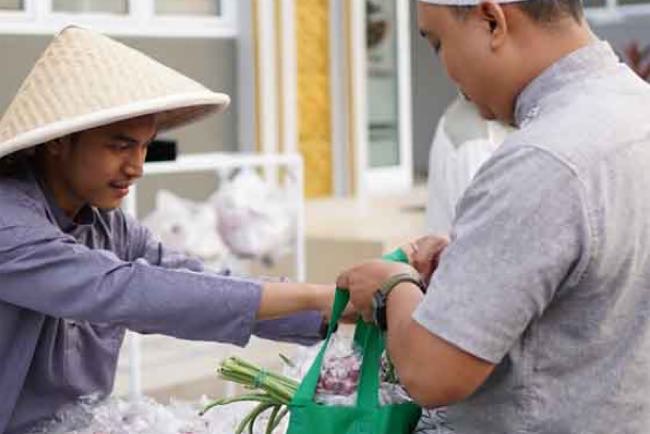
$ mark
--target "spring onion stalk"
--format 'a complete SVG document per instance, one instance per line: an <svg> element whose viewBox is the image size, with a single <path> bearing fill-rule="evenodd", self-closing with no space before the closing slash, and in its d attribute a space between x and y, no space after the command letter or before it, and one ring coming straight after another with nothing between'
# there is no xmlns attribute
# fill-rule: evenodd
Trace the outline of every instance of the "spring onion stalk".
<svg viewBox="0 0 650 434"><path fill-rule="evenodd" d="M246 415L237 428L235 434L240 434L247 430L252 434L255 422L259 416L269 410L271 411L265 432L271 434L279 425L288 412L287 406L291 401L299 386L298 382L285 376L267 371L238 357L231 357L222 362L218 370L218 374L222 379L242 385L253 392L233 398L227 398L213 401L206 405L200 413L202 415L213 408L237 402L257 402L258 404L250 413Z"/></svg>

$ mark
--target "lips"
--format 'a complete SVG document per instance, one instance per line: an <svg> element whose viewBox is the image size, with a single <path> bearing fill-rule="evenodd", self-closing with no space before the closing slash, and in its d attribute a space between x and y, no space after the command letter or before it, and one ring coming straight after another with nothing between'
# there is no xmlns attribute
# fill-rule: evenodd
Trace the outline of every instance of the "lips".
<svg viewBox="0 0 650 434"><path fill-rule="evenodd" d="M120 196L125 196L128 194L131 183L127 182L113 182L109 185L114 189L115 189L117 194Z"/></svg>

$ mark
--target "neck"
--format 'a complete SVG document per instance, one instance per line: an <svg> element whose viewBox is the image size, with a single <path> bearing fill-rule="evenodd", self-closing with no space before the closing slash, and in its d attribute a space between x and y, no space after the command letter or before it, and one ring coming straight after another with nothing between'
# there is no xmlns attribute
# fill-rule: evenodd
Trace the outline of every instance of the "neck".
<svg viewBox="0 0 650 434"><path fill-rule="evenodd" d="M532 60L528 69L528 79L531 81L549 67L565 56L592 43L597 39L586 23L581 24L575 23L572 19L566 18L572 22L565 25L558 23L558 29L554 29L538 31L536 33L523 48L523 52L532 53L539 53Z"/></svg>
<svg viewBox="0 0 650 434"><path fill-rule="evenodd" d="M526 62L520 62L521 67L517 69L519 76L513 80L515 84L513 91L512 108L511 112L514 118L514 109L516 100L520 93L537 77L554 64L567 55L592 43L597 39L585 22L577 23L571 17L553 24L544 25L534 24L523 30L519 40L524 41L518 48L520 53L526 53ZM532 57L530 53L536 53ZM511 118L511 122L515 119Z"/></svg>
<svg viewBox="0 0 650 434"><path fill-rule="evenodd" d="M83 201L78 198L73 194L71 189L68 184L61 168L56 161L41 155L35 159L38 172L44 185L49 191L57 205L67 216L74 220L77 215L84 205Z"/></svg>

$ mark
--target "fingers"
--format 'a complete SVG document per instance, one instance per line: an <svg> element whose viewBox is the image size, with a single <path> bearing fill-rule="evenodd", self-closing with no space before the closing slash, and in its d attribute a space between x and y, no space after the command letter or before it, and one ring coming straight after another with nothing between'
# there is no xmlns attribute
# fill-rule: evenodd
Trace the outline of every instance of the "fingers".
<svg viewBox="0 0 650 434"><path fill-rule="evenodd" d="M372 260L360 264L340 274L337 279L337 287L347 289L350 293L350 301L362 317L367 322L373 322L373 299L376 292L380 287L390 276L405 272L412 272L412 268L406 264L399 263L380 260Z"/></svg>
<svg viewBox="0 0 650 434"><path fill-rule="evenodd" d="M357 309L357 311L364 321L370 323L374 322L373 311L371 302L358 294L352 294L351 301L352 305Z"/></svg>
<svg viewBox="0 0 650 434"><path fill-rule="evenodd" d="M369 276L374 275L373 271L381 261L373 260L369 261L363 262L339 274L336 281L336 284L338 288L350 290L353 285L359 280L365 280Z"/></svg>
<svg viewBox="0 0 650 434"><path fill-rule="evenodd" d="M353 318L355 322L359 315L367 322L372 322L373 317L371 303L372 294L376 288L365 277L369 267L368 263L363 263L341 273L338 277L336 283L337 287L343 289L350 291L350 303L356 313Z"/></svg>
<svg viewBox="0 0 650 434"><path fill-rule="evenodd" d="M347 271L342 273L337 277L336 283L336 287L342 289L348 289L349 287L349 282L350 278L349 275L350 273L351 272Z"/></svg>
<svg viewBox="0 0 650 434"><path fill-rule="evenodd" d="M429 235L416 240L415 244L418 246L418 250L431 251L439 251L445 248L449 243L449 239L447 236L435 235Z"/></svg>
<svg viewBox="0 0 650 434"><path fill-rule="evenodd" d="M349 304L346 308L341 318L341 322L347 324L352 324L356 322L356 321L360 315L357 311L353 304Z"/></svg>
<svg viewBox="0 0 650 434"><path fill-rule="evenodd" d="M420 238L415 243L418 247L417 251L414 255L413 261L413 265L427 283L428 281L435 270L437 268L440 256L449 243L449 238L442 236L433 235Z"/></svg>

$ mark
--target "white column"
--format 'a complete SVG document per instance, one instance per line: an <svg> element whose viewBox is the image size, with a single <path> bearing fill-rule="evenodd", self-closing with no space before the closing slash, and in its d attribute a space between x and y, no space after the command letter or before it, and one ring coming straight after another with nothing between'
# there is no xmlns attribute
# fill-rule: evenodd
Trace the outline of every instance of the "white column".
<svg viewBox="0 0 650 434"><path fill-rule="evenodd" d="M367 179L368 159L368 121L367 98L367 63L366 40L366 6L364 1L353 1L348 3L350 10L350 52L349 57L351 73L351 92L352 102L351 106L352 134L352 140L354 148L355 170L355 194L360 201L364 200L367 194Z"/></svg>
<svg viewBox="0 0 650 434"><path fill-rule="evenodd" d="M396 7L397 39L398 109L398 131L400 154L401 178L403 178L407 189L411 187L413 183L413 143L412 130L413 126L412 117L412 90L411 67L410 22L410 0L398 0Z"/></svg>
<svg viewBox="0 0 650 434"><path fill-rule="evenodd" d="M237 11L238 29L237 45L238 59L238 97L239 109L238 113L239 123L238 127L239 141L239 151L254 152L256 148L257 134L256 103L256 57L254 35L254 24L257 18L253 14L252 0L241 0Z"/></svg>
<svg viewBox="0 0 650 434"><path fill-rule="evenodd" d="M257 44L257 58L258 62L256 67L259 99L258 104L259 115L258 124L258 130L262 153L278 153L278 124L277 65L276 34L274 0L258 0L257 7L257 27L258 31Z"/></svg>
<svg viewBox="0 0 650 434"><path fill-rule="evenodd" d="M296 13L294 0L280 0L280 25L281 39L279 57L281 61L280 68L282 88L282 94L279 99L279 104L281 105L283 113L282 120L282 151L285 153L293 153L298 152L298 117L297 102L298 81L297 64Z"/></svg>
<svg viewBox="0 0 650 434"><path fill-rule="evenodd" d="M349 154L350 150L349 135L350 101L348 97L349 80L347 56L348 52L348 29L345 21L346 15L345 4L346 0L330 0L330 78L332 140L333 180L333 188L335 196L344 196L350 194L351 180Z"/></svg>

